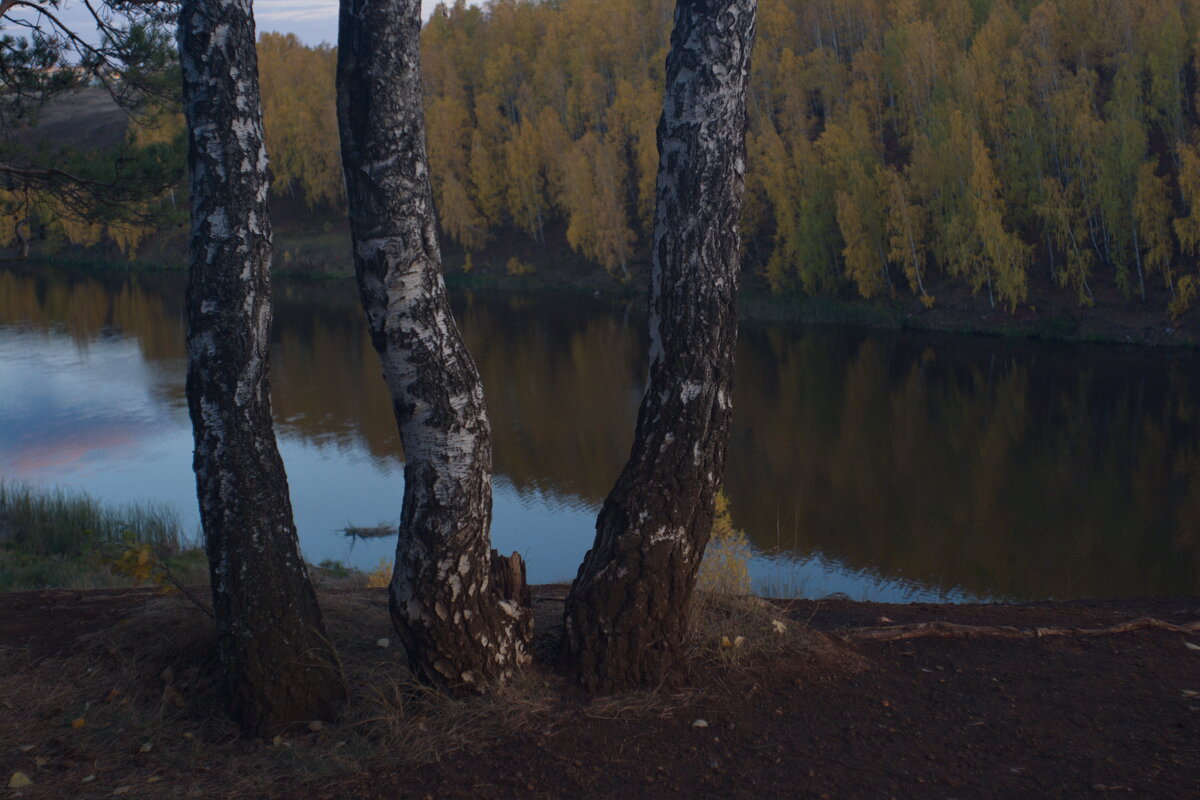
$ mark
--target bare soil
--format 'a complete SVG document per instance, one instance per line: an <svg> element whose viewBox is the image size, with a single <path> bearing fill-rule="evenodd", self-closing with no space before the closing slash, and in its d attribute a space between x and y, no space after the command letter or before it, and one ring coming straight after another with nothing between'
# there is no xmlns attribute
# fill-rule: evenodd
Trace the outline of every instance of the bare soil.
<svg viewBox="0 0 1200 800"><path fill-rule="evenodd" d="M770 653L699 647L688 684L620 698L587 698L567 686L544 662L534 666L521 689L475 704L424 699L411 687L389 711L402 718L380 726L381 698L403 684L389 683L401 669L399 654L376 643L390 634L383 590L326 590L321 599L358 702L338 724L289 732L277 742L242 743L219 713L206 616L143 590L16 593L0 596L0 700L7 709L0 725L0 777L23 772L34 784L6 794L26 797L601 798L605 797L820 798L1180 798L1200 796L1200 653L1200 633L1147 628L1106 635L1072 634L1006 638L978 632L878 641L860 638L866 632L931 621L1013 628L1095 629L1146 617L1180 627L1200 620L1200 598L1165 598L1014 605L888 605L835 600L799 601L764 606L763 614L804 632L804 646ZM536 587L541 661L551 653L564 587Z"/></svg>

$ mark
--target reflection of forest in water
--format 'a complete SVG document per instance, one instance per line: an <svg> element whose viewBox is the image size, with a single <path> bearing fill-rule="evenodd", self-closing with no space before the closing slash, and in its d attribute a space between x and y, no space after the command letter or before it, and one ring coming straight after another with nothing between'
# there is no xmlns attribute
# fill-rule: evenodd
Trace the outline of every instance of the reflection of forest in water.
<svg viewBox="0 0 1200 800"><path fill-rule="evenodd" d="M1200 431L1197 356L1187 353L746 324L739 345L735 421L726 482L736 524L746 529L759 549L803 556L816 552L856 570L941 589L1005 598L1200 593ZM643 310L579 295L475 295L455 296L455 308L482 373L494 426L496 471L515 486L599 504L627 455L644 370ZM272 386L281 433L365 453L376 461L402 458L389 403L351 284L279 282ZM67 331L80 345L111 330L134 336L148 362L171 362L180 379L161 388L165 402L182 407L183 275L108 274L69 280L56 272L0 271L0 320Z"/></svg>

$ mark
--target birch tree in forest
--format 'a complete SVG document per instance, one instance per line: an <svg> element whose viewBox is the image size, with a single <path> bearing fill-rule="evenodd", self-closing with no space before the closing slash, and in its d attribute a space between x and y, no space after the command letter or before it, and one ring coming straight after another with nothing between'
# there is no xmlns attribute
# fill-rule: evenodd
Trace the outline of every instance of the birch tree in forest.
<svg viewBox="0 0 1200 800"><path fill-rule="evenodd" d="M188 369L186 391L195 439L194 465L211 582L218 647L233 715L246 736L272 735L291 723L333 718L343 701L345 692L338 659L324 632L321 615L299 551L286 478L272 428L269 370L271 230L267 212L268 166L261 121L251 0L185 0L180 8L178 38L188 130L192 209L187 314Z"/></svg>
<svg viewBox="0 0 1200 800"><path fill-rule="evenodd" d="M491 435L479 376L451 314L443 279L426 154L419 57L420 5L419 0L343 0L340 13L337 86L338 116L357 279L372 341L381 359L405 453L405 483L396 562L389 590L391 616L415 674L426 682L451 692L478 692L529 662L532 624L524 567L519 555L503 558L490 549L491 495Z"/></svg>
<svg viewBox="0 0 1200 800"><path fill-rule="evenodd" d="M747 82L758 0L678 0L667 65L664 107L658 127L659 158L650 299L650 382L640 408L632 454L598 516L595 544L586 556L566 602L563 655L575 679L593 691L614 691L661 684L681 668L686 611L713 521L715 496L722 478L731 414L740 240L738 226L744 187Z"/></svg>

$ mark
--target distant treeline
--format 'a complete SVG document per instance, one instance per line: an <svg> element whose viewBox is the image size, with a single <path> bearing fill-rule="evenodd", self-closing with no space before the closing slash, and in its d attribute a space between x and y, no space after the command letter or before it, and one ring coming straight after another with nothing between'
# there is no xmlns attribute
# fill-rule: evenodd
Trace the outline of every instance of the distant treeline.
<svg viewBox="0 0 1200 800"><path fill-rule="evenodd" d="M1166 286L1174 312L1186 308L1200 286L1194 258L1200 245L1200 157L1197 153L1196 91L1200 1L1181 0L761 0L750 109L748 193L742 224L750 260L759 264L773 287L819 292L853 285L863 297L911 291L932 305L931 286L958 282L1007 307L1026 301L1036 271L1090 305L1095 289L1114 286L1132 297ZM512 227L539 241L551 220L565 222L571 247L620 277L650 236L657 157L655 142L673 0L496 0L475 8L461 1L434 13L422 37L431 172L441 224L450 237L472 250ZM259 42L269 141L278 180L303 191L310 202L342 202L333 107L334 52L268 33Z"/></svg>
<svg viewBox="0 0 1200 800"><path fill-rule="evenodd" d="M1200 291L1200 134L1197 129L1200 0L761 0L749 109L747 197L741 222L748 263L778 289L918 297L933 306L933 293L966 286L993 305L1014 307L1057 284L1089 306L1099 290L1146 298L1179 314ZM518 231L539 243L553 225L583 257L620 279L648 253L657 163L655 137L674 0L492 0L479 8L460 1L436 10L422 35L431 175L440 222L447 235L470 251ZM304 46L292 36L263 34L259 47L265 122L277 191L301 194L312 207L344 204L335 119L334 49Z"/></svg>

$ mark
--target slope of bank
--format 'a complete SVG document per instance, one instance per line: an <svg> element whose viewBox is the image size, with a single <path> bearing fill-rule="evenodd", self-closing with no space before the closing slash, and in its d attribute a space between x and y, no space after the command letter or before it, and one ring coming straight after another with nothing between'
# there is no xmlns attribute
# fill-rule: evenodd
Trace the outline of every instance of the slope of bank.
<svg viewBox="0 0 1200 800"><path fill-rule="evenodd" d="M1200 794L1199 634L1187 632L1200 617L1197 598L1166 598L1015 605L880 605L827 600L778 603L763 613L804 633L797 648L744 658L700 637L690 680L675 688L612 698L587 698L566 687L548 666L565 586L534 587L541 658L516 686L488 699L461 702L438 699L407 681L391 630L383 590L325 591L320 595L357 704L336 725L300 725L271 742L243 743L221 713L209 620L194 609L146 591L0 593L0 658L9 723L0 728L0 772L7 783L19 772L30 785L10 784L12 797L113 796L159 797L470 798L480 797L927 798L1097 797L1181 798ZM929 620L989 627L998 635L932 636L875 642L861 634ZM1186 632L1126 625L1122 633L1088 635L1091 631L1144 617ZM1062 629L1059 634L1005 639L1005 630ZM756 646L758 633L746 616L747 648Z"/></svg>

